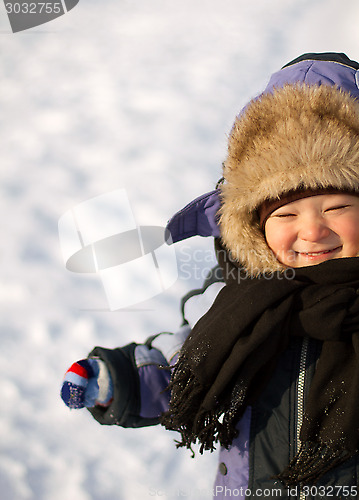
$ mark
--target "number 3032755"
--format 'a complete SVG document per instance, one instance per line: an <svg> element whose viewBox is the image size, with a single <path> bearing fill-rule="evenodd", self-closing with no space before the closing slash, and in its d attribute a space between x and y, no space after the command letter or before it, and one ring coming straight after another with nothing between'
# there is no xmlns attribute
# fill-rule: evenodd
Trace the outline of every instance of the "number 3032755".
<svg viewBox="0 0 359 500"><path fill-rule="evenodd" d="M8 14L62 14L62 6L61 2L33 2L29 3L23 2L17 2L11 3L9 2L5 4L6 10Z"/></svg>

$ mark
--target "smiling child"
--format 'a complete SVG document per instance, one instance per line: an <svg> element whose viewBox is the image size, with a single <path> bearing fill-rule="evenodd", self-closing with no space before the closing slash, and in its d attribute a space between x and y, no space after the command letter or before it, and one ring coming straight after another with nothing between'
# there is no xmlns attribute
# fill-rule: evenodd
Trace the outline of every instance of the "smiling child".
<svg viewBox="0 0 359 500"><path fill-rule="evenodd" d="M222 181L217 189L195 200L173 218L168 225L174 241L197 235L214 237L218 266L201 289L190 293L183 302L183 326L175 333L154 334L142 344L133 343L116 349L96 347L86 359L74 364L67 373L62 388L62 399L71 408L87 407L100 424L136 427L161 423L166 428L180 433L178 445L190 448L197 443L201 452L219 447L219 465L213 490L213 497L223 500L232 496L238 499L273 498L289 499L358 498L359 458L359 87L359 64L342 53L304 54L274 74L263 93L249 102L236 119L230 134Z"/></svg>

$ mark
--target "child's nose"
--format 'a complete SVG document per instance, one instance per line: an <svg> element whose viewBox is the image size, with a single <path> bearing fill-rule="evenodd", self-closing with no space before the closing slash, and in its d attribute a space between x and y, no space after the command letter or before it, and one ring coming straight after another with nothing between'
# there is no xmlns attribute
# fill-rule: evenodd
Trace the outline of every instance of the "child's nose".
<svg viewBox="0 0 359 500"><path fill-rule="evenodd" d="M312 218L304 220L300 228L299 235L301 239L309 241L320 241L324 239L329 236L330 230L323 219L319 217L315 218Z"/></svg>

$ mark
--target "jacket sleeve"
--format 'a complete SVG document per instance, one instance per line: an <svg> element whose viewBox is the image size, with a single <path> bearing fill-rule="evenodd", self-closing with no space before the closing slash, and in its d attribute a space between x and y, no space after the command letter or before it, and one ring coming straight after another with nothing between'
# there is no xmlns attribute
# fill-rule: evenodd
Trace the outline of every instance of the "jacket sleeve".
<svg viewBox="0 0 359 500"><path fill-rule="evenodd" d="M183 326L175 333L164 332L151 337L143 344L132 343L116 349L108 349L101 347L96 347L90 352L89 357L98 357L106 363L112 378L114 389L114 397L109 407L96 406L88 409L92 415L101 425L118 425L124 427L141 427L158 424L160 416L168 407L170 393L167 389L171 375L171 369L185 340L196 322L210 307L219 291L225 285L220 282L206 280L204 288L193 291L182 300Z"/></svg>
<svg viewBox="0 0 359 500"><path fill-rule="evenodd" d="M97 357L105 362L110 372L114 388L113 399L109 407L96 406L88 409L96 420L103 425L118 425L124 427L140 427L158 424L161 413L167 409L170 395L167 389L171 374L170 366L174 363L180 349L190 330L189 325L185 325L176 333L161 333L150 338L143 344L132 343L120 348L108 349L101 347L95 347L88 357Z"/></svg>

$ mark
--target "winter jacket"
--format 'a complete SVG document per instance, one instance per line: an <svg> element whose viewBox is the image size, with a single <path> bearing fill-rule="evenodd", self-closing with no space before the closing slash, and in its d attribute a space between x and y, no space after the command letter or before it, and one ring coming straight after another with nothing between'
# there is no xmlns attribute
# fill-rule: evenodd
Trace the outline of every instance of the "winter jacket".
<svg viewBox="0 0 359 500"><path fill-rule="evenodd" d="M322 478L315 487L304 488L305 495L300 496L299 488L293 488L289 491L271 477L280 471L294 455L299 445L299 433L306 397L321 346L319 342L309 339L302 340L295 338L282 356L275 372L258 402L246 411L238 426L239 434L229 449L220 448L218 469L213 488L214 498L222 500L232 496L241 499L266 497L271 498L319 500L325 498L357 498L359 470L359 455ZM107 408L96 407L89 410L101 424L128 427L137 427L157 424L161 413L168 408L169 394L166 390L170 377L170 370L163 369L173 364L180 349L191 328L209 308L225 283L218 281L219 269L217 267L203 289L192 292L183 302L184 325L175 333L164 332L149 338L144 344L132 344L114 350L96 347L89 356L97 356L106 362L115 383L115 395L111 406Z"/></svg>
<svg viewBox="0 0 359 500"><path fill-rule="evenodd" d="M315 486L288 489L272 477L281 471L297 452L300 444L299 436L306 399L321 348L321 342L307 338L292 338L288 347L279 359L276 369L257 402L248 409L238 424L239 432L229 449L220 449L218 470L213 489L215 498L222 500L233 497L241 499L268 498L317 500L327 498L358 498L359 480L359 454L323 476ZM143 344L132 344L116 349L95 348L90 355L99 357L106 362L114 382L115 391L113 403L107 408L95 407L90 410L95 419L102 424L135 427L158 424L161 413L167 409L170 395L166 390L171 374L170 367L174 363L184 341L194 325L209 309L224 284L218 268L215 268L204 284L203 289L192 292L183 300L183 326L175 333L164 332L151 337ZM318 58L314 55L294 63L273 75L265 92L271 92L276 87L282 87L285 83L302 82L310 84L337 86L355 97L359 97L359 65L337 54ZM174 242L196 235L219 238L218 213L221 202L217 189L194 200L170 220L168 226Z"/></svg>

